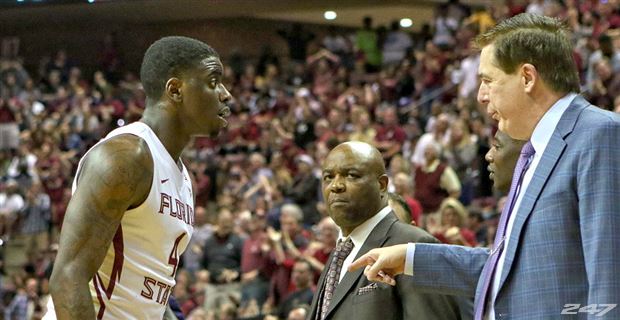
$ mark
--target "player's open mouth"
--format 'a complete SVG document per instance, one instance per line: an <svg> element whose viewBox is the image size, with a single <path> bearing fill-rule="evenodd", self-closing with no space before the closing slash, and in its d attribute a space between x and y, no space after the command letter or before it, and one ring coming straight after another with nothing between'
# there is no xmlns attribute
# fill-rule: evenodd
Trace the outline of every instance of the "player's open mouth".
<svg viewBox="0 0 620 320"><path fill-rule="evenodd" d="M219 116L223 118L230 116L231 112L229 107L224 107L219 110L218 115Z"/></svg>
<svg viewBox="0 0 620 320"><path fill-rule="evenodd" d="M219 110L218 115L223 124L222 127L227 127L228 123L228 121L224 118L228 118L226 117L230 116L231 112L229 107L224 107Z"/></svg>

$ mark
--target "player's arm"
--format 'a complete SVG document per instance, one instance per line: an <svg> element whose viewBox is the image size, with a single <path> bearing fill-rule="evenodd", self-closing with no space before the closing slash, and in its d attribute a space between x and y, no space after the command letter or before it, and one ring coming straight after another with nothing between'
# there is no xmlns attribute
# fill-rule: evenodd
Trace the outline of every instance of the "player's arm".
<svg viewBox="0 0 620 320"><path fill-rule="evenodd" d="M109 140L96 147L87 155L80 173L78 186L68 206L60 238L59 250L50 281L50 290L58 319L95 319L95 312L88 285L103 261L107 251L118 228L124 212L128 209L140 205L147 197L151 186L153 167L152 158L145 142L136 136L125 135Z"/></svg>

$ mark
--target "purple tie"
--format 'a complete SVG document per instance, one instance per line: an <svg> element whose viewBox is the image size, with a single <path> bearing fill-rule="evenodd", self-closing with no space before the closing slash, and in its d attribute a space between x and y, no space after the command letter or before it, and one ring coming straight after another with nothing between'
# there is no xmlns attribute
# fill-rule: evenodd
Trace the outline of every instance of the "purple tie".
<svg viewBox="0 0 620 320"><path fill-rule="evenodd" d="M483 285L480 296L475 307L475 320L479 320L483 319L486 299L493 276L499 257L504 249L505 233L508 222L515 202L518 197L520 191L520 187L524 176L530 164L535 151L531 143L528 141L521 150L520 156L518 160L515 168L509 193L501 214L492 251L482 271Z"/></svg>
<svg viewBox="0 0 620 320"><path fill-rule="evenodd" d="M344 261L351 252L354 246L354 244L349 236L346 241L339 240L327 273L320 312L320 320L324 319L331 302L335 289L339 282L341 269Z"/></svg>

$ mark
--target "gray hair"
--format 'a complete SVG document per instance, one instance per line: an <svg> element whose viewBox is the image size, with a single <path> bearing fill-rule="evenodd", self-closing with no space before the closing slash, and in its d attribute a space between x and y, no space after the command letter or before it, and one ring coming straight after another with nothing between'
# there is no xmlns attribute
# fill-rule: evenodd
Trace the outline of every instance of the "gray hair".
<svg viewBox="0 0 620 320"><path fill-rule="evenodd" d="M297 221L299 222L303 221L303 212L301 208L297 204L293 204L291 203L289 204L284 204L281 208L281 215L288 215L292 217Z"/></svg>

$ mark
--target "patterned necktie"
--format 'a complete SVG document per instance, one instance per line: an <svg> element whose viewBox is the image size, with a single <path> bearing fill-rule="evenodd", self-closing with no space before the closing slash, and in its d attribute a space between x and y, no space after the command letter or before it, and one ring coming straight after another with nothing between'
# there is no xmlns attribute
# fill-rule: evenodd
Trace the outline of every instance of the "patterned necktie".
<svg viewBox="0 0 620 320"><path fill-rule="evenodd" d="M354 245L350 237L345 241L339 240L334 253L333 258L330 264L326 278L321 307L320 320L324 319L332 299L335 289L339 282L341 269L344 261L351 252L354 246Z"/></svg>
<svg viewBox="0 0 620 320"><path fill-rule="evenodd" d="M520 192L520 187L524 176L532 160L535 151L529 140L523 147L515 168L509 193L501 214L492 251L482 271L483 283L482 291L475 307L475 320L481 320L484 315L485 304L492 278L497 265L498 259L504 248L505 234L506 228L516 200Z"/></svg>

